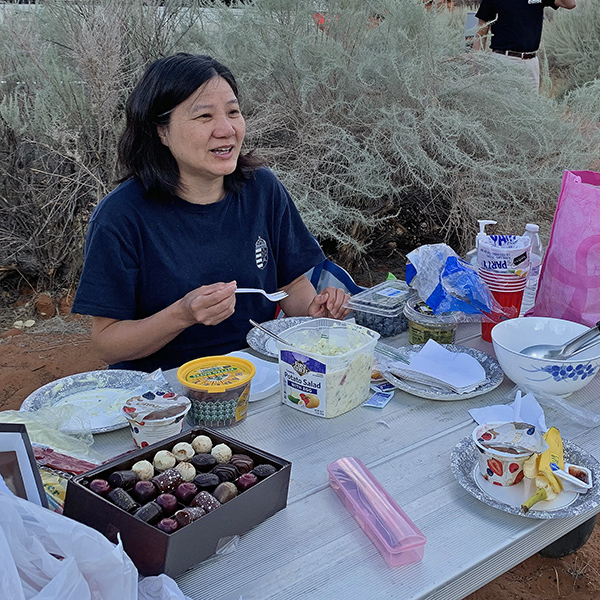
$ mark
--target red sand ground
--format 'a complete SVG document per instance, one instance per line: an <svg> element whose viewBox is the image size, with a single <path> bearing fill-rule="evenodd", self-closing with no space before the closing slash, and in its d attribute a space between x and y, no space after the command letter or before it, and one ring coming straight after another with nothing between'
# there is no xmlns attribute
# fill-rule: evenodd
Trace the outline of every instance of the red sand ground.
<svg viewBox="0 0 600 600"><path fill-rule="evenodd" d="M104 368L103 362L94 355L90 345L88 324L85 320L56 317L42 325L37 323L32 329L18 335L8 336L6 329L0 338L0 410L18 409L23 401L32 391L53 380L71 374ZM561 559L549 559L536 555L530 558L468 597L468 600L553 600L557 599L582 600L597 600L600 596L600 528L595 530L588 542L578 552Z"/></svg>

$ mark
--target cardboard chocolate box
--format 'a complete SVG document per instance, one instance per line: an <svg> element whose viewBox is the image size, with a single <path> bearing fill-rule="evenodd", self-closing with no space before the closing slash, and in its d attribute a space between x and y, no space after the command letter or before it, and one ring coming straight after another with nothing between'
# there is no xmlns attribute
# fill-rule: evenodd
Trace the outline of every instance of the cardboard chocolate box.
<svg viewBox="0 0 600 600"><path fill-rule="evenodd" d="M290 462L233 439L216 431L202 427L195 427L185 432L118 458L69 481L64 506L64 514L97 530L116 544L118 532L128 555L143 576L165 573L173 578L215 553L220 540L230 536L241 535L286 506L291 468ZM196 436L201 434L209 436L214 444L225 443L236 453L249 455L256 464L271 464L277 471L201 518L169 534L121 509L109 500L91 491L87 486L92 479L107 479L113 471L130 469L133 464L140 460L151 460L158 450L170 450L178 442L191 442Z"/></svg>

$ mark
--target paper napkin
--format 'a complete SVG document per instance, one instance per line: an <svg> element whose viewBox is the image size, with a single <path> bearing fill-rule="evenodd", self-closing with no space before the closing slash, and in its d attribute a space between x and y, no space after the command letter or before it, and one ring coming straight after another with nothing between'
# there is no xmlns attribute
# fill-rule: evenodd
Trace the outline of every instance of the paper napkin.
<svg viewBox="0 0 600 600"><path fill-rule="evenodd" d="M468 410L475 421L479 424L490 423L513 422L522 422L534 425L543 432L547 431L544 412L533 394L528 393L523 397L520 391L517 391L515 401L508 405L496 405Z"/></svg>
<svg viewBox="0 0 600 600"><path fill-rule="evenodd" d="M475 358L465 353L449 351L436 342L430 339L417 354L410 359L409 364L394 362L388 366L388 371L397 377L414 381L427 385L447 387L459 394L469 392L479 387L487 381L485 370Z"/></svg>

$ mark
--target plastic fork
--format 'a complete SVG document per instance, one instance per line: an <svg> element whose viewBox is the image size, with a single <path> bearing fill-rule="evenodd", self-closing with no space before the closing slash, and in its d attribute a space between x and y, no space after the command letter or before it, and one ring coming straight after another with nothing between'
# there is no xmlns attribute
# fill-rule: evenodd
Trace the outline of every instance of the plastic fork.
<svg viewBox="0 0 600 600"><path fill-rule="evenodd" d="M288 297L288 293L284 291L281 291L273 293L268 293L264 290L257 288L237 288L235 293L259 293L265 296L269 300L273 302L278 302L284 298Z"/></svg>

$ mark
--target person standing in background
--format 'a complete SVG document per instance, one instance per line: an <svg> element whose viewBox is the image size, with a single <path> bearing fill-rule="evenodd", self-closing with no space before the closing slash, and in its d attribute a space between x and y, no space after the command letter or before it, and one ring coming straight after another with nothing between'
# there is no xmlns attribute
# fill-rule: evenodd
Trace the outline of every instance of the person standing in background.
<svg viewBox="0 0 600 600"><path fill-rule="evenodd" d="M541 39L544 15L544 8L547 6L555 10L559 8L572 9L576 7L576 0L482 0L476 15L478 19L479 28L474 41L473 50L485 49L487 36L490 30L492 35L490 46L491 50L499 59L521 64L526 68L536 92L539 92L540 79L539 60L537 54Z"/></svg>

